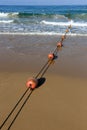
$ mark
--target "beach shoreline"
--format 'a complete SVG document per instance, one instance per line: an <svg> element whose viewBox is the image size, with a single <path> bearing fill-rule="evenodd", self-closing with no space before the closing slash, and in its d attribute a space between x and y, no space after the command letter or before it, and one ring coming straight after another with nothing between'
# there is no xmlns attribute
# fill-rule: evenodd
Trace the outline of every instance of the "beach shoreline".
<svg viewBox="0 0 87 130"><path fill-rule="evenodd" d="M55 50L57 43L60 39L60 36L47 36L27 35L24 36L20 35L0 35L0 40L1 38L0 45L0 71L3 72L10 72L10 71L14 72L18 71L16 72L34 72L34 70L37 74L38 72L43 65L47 62L48 58L47 58L49 53L51 53ZM87 75L87 70L86 68L87 62L86 58L87 54L86 55L87 47L87 42L86 44L87 38L84 36L76 36L67 36L63 44L64 46L58 53L58 58L55 60L55 64L51 67L54 68L47 72L51 72L55 74L55 73L59 74L63 73L63 75L79 76L86 77Z"/></svg>
<svg viewBox="0 0 87 130"><path fill-rule="evenodd" d="M87 41L87 37L83 36L67 36L63 44L63 48L58 52L58 58L56 59L54 64L52 64L43 77L45 78L44 84L33 92L29 100L24 107L21 113L15 122L12 127L13 130L22 130L26 129L26 130L30 129L34 130L38 129L39 130L51 130L55 129L64 130L87 130L87 105L86 101L87 97ZM26 89L26 82L29 77L35 77L45 63L48 59L47 57L50 52L53 52L56 47L56 45L60 38L60 36L43 36L31 35L33 36L27 35L15 35L0 35L0 97L1 95L0 102L1 103L0 110L0 124L1 124L10 111L23 93ZM11 121L11 117L10 119L6 124L3 130L5 130Z"/></svg>

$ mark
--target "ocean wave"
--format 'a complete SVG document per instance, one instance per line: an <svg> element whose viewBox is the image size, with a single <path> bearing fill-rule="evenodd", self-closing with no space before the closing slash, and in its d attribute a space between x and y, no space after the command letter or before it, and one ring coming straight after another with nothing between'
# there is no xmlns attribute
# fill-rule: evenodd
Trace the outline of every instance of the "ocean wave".
<svg viewBox="0 0 87 130"><path fill-rule="evenodd" d="M24 12L20 13L19 12L18 17L24 18L25 16L26 18L29 17L35 17L40 18L38 17L42 18L44 17L47 18L61 18L59 17L64 18L66 16L57 14L44 13L22 13Z"/></svg>
<svg viewBox="0 0 87 130"><path fill-rule="evenodd" d="M67 26L71 25L77 27L87 27L87 22L83 23L77 22L75 22L72 20L68 22L51 22L43 20L44 21L39 22L42 24L50 25L57 26Z"/></svg>
<svg viewBox="0 0 87 130"><path fill-rule="evenodd" d="M78 12L75 13L73 12L69 13L65 13L64 15L67 19L80 20L86 20L87 22L87 11L86 13L82 12L78 13Z"/></svg>
<svg viewBox="0 0 87 130"><path fill-rule="evenodd" d="M37 13L33 12L35 13L29 12L25 13L27 12L0 12L0 17L12 17L25 18L30 18L28 17L32 18L36 17L37 18L46 18L59 19L63 19L67 20L70 19L75 20L76 19L87 20L87 13L79 13L81 14L77 13L76 14L72 13L64 13L66 14L62 13L64 14L56 13Z"/></svg>
<svg viewBox="0 0 87 130"><path fill-rule="evenodd" d="M0 20L0 23L13 23L15 21L13 20Z"/></svg>
<svg viewBox="0 0 87 130"><path fill-rule="evenodd" d="M61 19L65 19L69 20L70 19L74 20L75 19L87 19L87 13L79 13L81 14L77 13L76 14L72 13L62 13L64 14L56 13L37 13L33 12L35 13L31 13L27 12L29 13L23 12L16 12L12 13L8 13L8 16L16 16L20 18L26 18L31 17L44 18L48 18Z"/></svg>
<svg viewBox="0 0 87 130"><path fill-rule="evenodd" d="M87 20L87 13L82 13L80 14L75 14L74 17L75 18L77 19L78 18L82 20Z"/></svg>
<svg viewBox="0 0 87 130"><path fill-rule="evenodd" d="M64 19L68 19L67 18L65 15L55 14L54 13L53 17L58 19L58 18L62 19L60 18Z"/></svg>
<svg viewBox="0 0 87 130"><path fill-rule="evenodd" d="M8 16L11 17L18 16L20 14L17 12L13 12L15 13L8 13Z"/></svg>
<svg viewBox="0 0 87 130"><path fill-rule="evenodd" d="M11 17L18 16L19 13L17 12L10 13L12 12L8 13L0 12L0 17Z"/></svg>
<svg viewBox="0 0 87 130"><path fill-rule="evenodd" d="M9 13L0 13L0 17L7 17Z"/></svg>
<svg viewBox="0 0 87 130"><path fill-rule="evenodd" d="M34 17L40 17L53 18L66 18L66 16L65 15L57 14L43 13L32 13L18 12L7 12L9 13L0 12L0 17L17 17L21 18Z"/></svg>

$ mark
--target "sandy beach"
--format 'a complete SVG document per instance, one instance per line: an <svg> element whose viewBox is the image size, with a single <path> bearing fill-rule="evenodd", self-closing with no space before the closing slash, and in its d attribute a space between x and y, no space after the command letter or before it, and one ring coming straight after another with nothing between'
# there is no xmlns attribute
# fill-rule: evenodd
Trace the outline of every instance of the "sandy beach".
<svg viewBox="0 0 87 130"><path fill-rule="evenodd" d="M58 52L58 58L56 59L54 65L53 63L44 75L45 80L44 84L35 90L31 95L28 101L24 107L20 114L14 123L11 129L14 130L71 130L87 130L87 73L87 36L67 36L67 37L63 44L63 48ZM51 52L53 52L60 37L61 36L51 36L29 35L4 35L0 34L0 126L5 118L9 113L23 93L26 89L26 82L29 77L35 77L47 60L47 55ZM16 114L17 110L12 116L1 130L6 130L12 120L14 115Z"/></svg>

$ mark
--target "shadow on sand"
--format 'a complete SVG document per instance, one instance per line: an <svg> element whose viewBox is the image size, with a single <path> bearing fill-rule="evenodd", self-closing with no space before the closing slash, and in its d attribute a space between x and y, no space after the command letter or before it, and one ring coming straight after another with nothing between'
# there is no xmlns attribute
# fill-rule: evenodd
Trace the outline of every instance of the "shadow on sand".
<svg viewBox="0 0 87 130"><path fill-rule="evenodd" d="M36 88L39 88L40 87L45 83L46 79L47 78L42 77L38 79L38 84Z"/></svg>

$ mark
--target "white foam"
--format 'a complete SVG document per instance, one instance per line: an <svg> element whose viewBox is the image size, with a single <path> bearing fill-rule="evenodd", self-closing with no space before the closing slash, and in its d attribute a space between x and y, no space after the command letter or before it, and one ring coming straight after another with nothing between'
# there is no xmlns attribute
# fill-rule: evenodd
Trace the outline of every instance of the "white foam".
<svg viewBox="0 0 87 130"><path fill-rule="evenodd" d="M20 14L17 12L15 12L11 14L14 15L12 16Z"/></svg>
<svg viewBox="0 0 87 130"><path fill-rule="evenodd" d="M48 32L44 32L42 33L38 32L34 32L30 33L31 32L27 33L29 32L26 33L14 32L0 32L0 35L37 35L46 36L44 35L48 36L46 35L51 36L60 36L64 35L64 33L60 33L50 32L52 33ZM87 34L80 34L72 33L68 33L67 36L86 36L87 38Z"/></svg>
<svg viewBox="0 0 87 130"><path fill-rule="evenodd" d="M16 12L8 13L2 13L4 12L0 13L0 17L5 17L16 16L20 13Z"/></svg>
<svg viewBox="0 0 87 130"><path fill-rule="evenodd" d="M0 20L0 23L11 23L15 20Z"/></svg>
<svg viewBox="0 0 87 130"><path fill-rule="evenodd" d="M42 23L41 24L51 25L56 26L56 25L61 26L67 26L71 25L77 27L87 27L87 22L83 23L79 22L75 22L72 20L68 22L49 22L44 20L40 22Z"/></svg>
<svg viewBox="0 0 87 130"><path fill-rule="evenodd" d="M68 18L63 15L55 14L54 17L56 19L66 19Z"/></svg>
<svg viewBox="0 0 87 130"><path fill-rule="evenodd" d="M7 17L9 13L0 13L0 17Z"/></svg>
<svg viewBox="0 0 87 130"><path fill-rule="evenodd" d="M9 17L14 16L18 16L19 13L17 12L12 12L14 13L9 13L8 15Z"/></svg>

